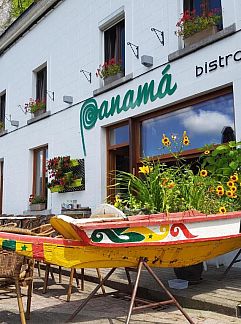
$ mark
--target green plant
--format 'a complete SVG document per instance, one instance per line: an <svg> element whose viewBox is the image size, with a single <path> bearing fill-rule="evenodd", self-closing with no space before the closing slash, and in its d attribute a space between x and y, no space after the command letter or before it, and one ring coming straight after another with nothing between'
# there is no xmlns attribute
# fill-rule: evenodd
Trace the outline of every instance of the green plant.
<svg viewBox="0 0 241 324"><path fill-rule="evenodd" d="M37 0L12 0L11 16L16 18L24 12L32 3L37 2L39 1Z"/></svg>
<svg viewBox="0 0 241 324"><path fill-rule="evenodd" d="M0 121L0 131L3 131L5 127L5 126L4 122Z"/></svg>
<svg viewBox="0 0 241 324"><path fill-rule="evenodd" d="M186 38L193 35L194 34L207 29L210 27L215 26L219 23L221 19L221 15L219 14L217 10L213 9L209 13L201 15L201 16L196 15L195 10L191 11L188 10L183 13L180 19L176 24L177 28L176 35L181 37Z"/></svg>
<svg viewBox="0 0 241 324"><path fill-rule="evenodd" d="M38 111L45 111L46 109L46 100L42 100L36 99L38 100L33 100L31 97L29 103L26 103L25 106L25 111L31 113L36 113Z"/></svg>
<svg viewBox="0 0 241 324"><path fill-rule="evenodd" d="M49 176L50 180L47 185L47 187L51 189L52 188L56 186L60 186L60 190L64 190L69 188L69 187L73 186L75 180L79 179L80 180L81 180L77 173L78 168L79 164L78 160L72 160L71 161L70 156L59 156L48 160L47 163L47 171L49 172Z"/></svg>
<svg viewBox="0 0 241 324"><path fill-rule="evenodd" d="M42 196L36 195L38 196L30 195L29 200L29 201L31 205L33 204L37 204L46 203L46 198Z"/></svg>
<svg viewBox="0 0 241 324"><path fill-rule="evenodd" d="M121 72L121 64L118 62L113 58L112 59L107 62L106 61L103 65L99 65L99 67L96 72L96 76L101 78L104 79L110 76L113 76L120 72Z"/></svg>
<svg viewBox="0 0 241 324"><path fill-rule="evenodd" d="M230 211L240 210L241 206L241 189L238 183L240 168L240 162L233 164L232 162L240 161L240 153L237 148L238 143L235 145L236 149L236 153L229 153L235 151L233 141L227 145L221 145L213 151L214 157L226 162L229 167L228 172L220 178L221 163L216 165L214 158L209 156L210 151L205 151L201 158L202 162L199 166L188 163L185 159L181 157L182 153L183 147L189 145L189 139L185 131L180 141L173 137L169 138L163 134L162 143L169 150L175 160L175 165L169 166L159 161L144 160L139 168L139 177L130 173L121 171L116 172L114 190L119 192L115 197L115 206L121 209L128 214L144 213L145 214L165 212L177 212L194 209L207 214ZM217 157L217 153L229 156L230 162L226 161L226 157Z"/></svg>

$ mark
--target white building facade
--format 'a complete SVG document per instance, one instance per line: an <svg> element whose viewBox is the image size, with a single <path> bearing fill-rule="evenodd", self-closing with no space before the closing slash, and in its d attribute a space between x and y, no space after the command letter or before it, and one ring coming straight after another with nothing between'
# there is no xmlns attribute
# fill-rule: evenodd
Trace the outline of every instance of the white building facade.
<svg viewBox="0 0 241 324"><path fill-rule="evenodd" d="M57 0L41 1L33 5L0 36L0 118L4 125L0 138L0 168L1 172L0 193L0 212L7 214L20 214L29 209L29 195L34 194L47 195L46 212L60 213L62 204L69 200L76 200L82 205L93 209L105 200L107 195L108 173L111 169L119 168L125 170L136 171L142 158L148 156L157 156L160 151L162 134L182 134L185 129L191 138L190 157L198 153L196 149L207 143L221 143L224 139L224 130L231 129L229 136L241 140L241 15L241 4L239 0L214 0L211 8L220 7L222 20L216 33L197 42L191 46L184 46L182 39L175 34L177 21L185 8L195 8L201 1L171 0L100 0ZM59 193L52 193L46 189L45 165L47 160L60 156L69 156L73 159L84 159L84 190ZM118 79L105 85L102 79L95 75L98 66L112 57L120 60L123 73ZM27 112L25 104L31 99L46 100L46 109L39 115Z"/></svg>

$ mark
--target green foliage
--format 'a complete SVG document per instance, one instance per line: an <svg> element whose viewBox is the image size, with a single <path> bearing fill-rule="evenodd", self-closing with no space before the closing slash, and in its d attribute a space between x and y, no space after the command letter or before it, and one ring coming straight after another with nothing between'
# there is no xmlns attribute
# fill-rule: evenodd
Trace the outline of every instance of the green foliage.
<svg viewBox="0 0 241 324"><path fill-rule="evenodd" d="M46 203L46 198L41 196L35 196L31 195L30 198L30 204L35 204Z"/></svg>
<svg viewBox="0 0 241 324"><path fill-rule="evenodd" d="M33 3L39 1L37 0L12 0L11 16L16 18L20 15Z"/></svg>
<svg viewBox="0 0 241 324"><path fill-rule="evenodd" d="M231 142L214 147L210 147L210 154L207 156L202 155L201 158L202 163L202 167L209 171L209 173L220 181L228 181L228 179L232 174L240 172L241 164L241 142L230 141Z"/></svg>
<svg viewBox="0 0 241 324"><path fill-rule="evenodd" d="M142 213L147 214L165 212L177 212L189 210L197 210L206 214L224 213L227 211L236 211L241 209L241 187L238 182L240 170L241 154L240 149L236 147L241 143L230 142L228 145L221 145L215 148L213 152L207 151L201 156L202 164L198 172L193 171L193 165L181 157L181 150L176 151L178 145L176 138L169 139L166 135L163 135L162 144L171 151L170 152L176 160L176 164L170 167L159 161L144 160L139 170L139 177L130 173L121 171L116 172L114 190L118 192L116 196L114 205L122 210L127 214L138 214ZM184 145L189 145L189 139L185 132L184 132L180 147L182 149ZM174 147L175 153L171 152Z"/></svg>
<svg viewBox="0 0 241 324"><path fill-rule="evenodd" d="M195 12L186 11L177 23L177 30L176 34L183 37L184 38L194 35L194 34L207 29L218 24L221 19L221 15L214 11L209 12L208 15L204 15L200 16L195 15Z"/></svg>

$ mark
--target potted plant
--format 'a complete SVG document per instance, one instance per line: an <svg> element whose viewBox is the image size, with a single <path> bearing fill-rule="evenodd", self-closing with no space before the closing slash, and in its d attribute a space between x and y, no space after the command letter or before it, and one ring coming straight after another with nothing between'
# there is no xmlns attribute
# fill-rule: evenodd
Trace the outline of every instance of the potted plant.
<svg viewBox="0 0 241 324"><path fill-rule="evenodd" d="M34 115L36 117L40 115L46 111L46 101L45 99L41 100L39 99L33 100L35 99L30 98L29 103L26 103L25 106L25 111L30 113Z"/></svg>
<svg viewBox="0 0 241 324"><path fill-rule="evenodd" d="M37 196L31 195L30 194L29 200L30 206L29 206L31 211L40 211L46 209L46 198L42 196L38 195Z"/></svg>
<svg viewBox="0 0 241 324"><path fill-rule="evenodd" d="M183 13L176 25L177 27L176 35L181 36L184 40L185 46L189 46L207 37L216 33L217 31L217 24L221 21L221 16L218 9L214 9L207 13L203 13L201 16L197 15L195 10L191 11L187 10Z"/></svg>
<svg viewBox="0 0 241 324"><path fill-rule="evenodd" d="M4 132L5 126L4 122L0 121L0 134Z"/></svg>
<svg viewBox="0 0 241 324"><path fill-rule="evenodd" d="M104 65L99 65L99 67L96 72L96 76L101 78L105 81L104 82L105 85L111 83L116 80L117 80L123 76L124 74L122 70L122 67L120 62L118 62L113 58L111 59L103 64Z"/></svg>
<svg viewBox="0 0 241 324"><path fill-rule="evenodd" d="M200 157L195 166L187 161L183 157L183 148L189 145L190 141L185 131L179 141L176 136L167 137L163 133L162 143L164 147L168 149L174 160L174 165L168 166L159 160L155 161L148 159L142 161L142 165L139 168L139 176L136 176L131 173L119 171L115 177L116 183L112 188L119 192L115 197L114 205L123 211L126 215L183 212L190 210L195 210L205 214L215 214L241 210L241 185L239 184L241 173L240 167L241 163L241 153L240 142L236 143L234 141L220 145L216 147L212 146L203 148L204 153ZM178 269L176 273L179 278L186 279L193 282L199 282L203 268L202 262L201 264Z"/></svg>

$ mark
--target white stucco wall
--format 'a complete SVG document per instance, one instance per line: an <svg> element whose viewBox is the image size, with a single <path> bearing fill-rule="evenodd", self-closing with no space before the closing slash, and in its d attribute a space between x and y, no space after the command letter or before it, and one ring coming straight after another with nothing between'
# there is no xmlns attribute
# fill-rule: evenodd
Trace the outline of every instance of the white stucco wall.
<svg viewBox="0 0 241 324"><path fill-rule="evenodd" d="M92 0L88 1L66 0L44 18L4 53L0 57L0 92L7 90L6 114L11 116L13 120L19 120L20 126L17 130L6 120L7 135L0 137L0 159L4 157L4 185L3 212L19 214L28 208L28 200L32 187L32 155L30 150L41 145L48 144L48 152L49 158L60 155L69 155L73 158L83 158L79 122L79 111L85 99L93 97L93 90L100 88L100 80L95 77L96 68L103 62L103 34L98 27L101 22L121 8L125 10L126 40L139 46L140 55L153 55L154 65L151 69L143 66L133 54L129 46L126 46L126 75L133 73L133 80L118 87L95 97L99 106L103 100L109 100L118 93L122 98L128 89L136 90L139 85L154 79L157 86L163 69L168 63L168 54L178 50L181 43L175 35L176 23L182 10L182 0L152 0L151 2L144 0ZM171 63L172 81L177 83L178 88L174 94L120 114L97 122L95 127L88 131L84 131L87 154L85 159L86 191L61 194L49 194L48 207L53 212L60 213L61 203L69 199L77 199L82 205L94 208L105 199L106 191L106 148L104 127L128 118L152 111L229 84L233 84L237 138L241 140L241 94L239 90L241 85L241 62L230 61L228 66L196 78L194 65L203 66L205 62L241 50L241 31L233 35L201 49ZM22 112L18 105L23 106L34 94L34 70L47 61L48 75L48 89L55 92L55 101L48 98L47 110L51 111L51 116L47 118L30 125L26 125L31 116ZM237 13L241 6L238 0L222 0L224 28L236 22L237 29L241 27L241 22ZM165 31L165 46L162 46L150 27ZM74 105L70 107L62 101L63 95L71 95L74 99ZM86 80L80 69L86 70L92 73L92 84Z"/></svg>

